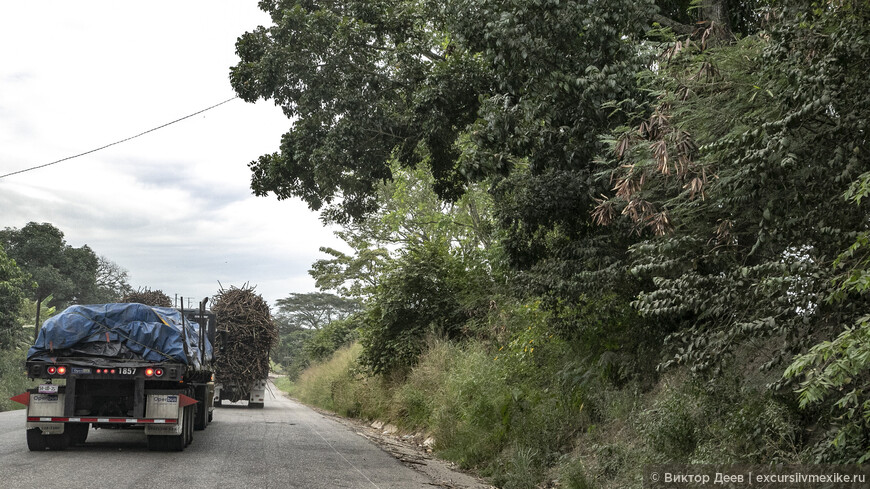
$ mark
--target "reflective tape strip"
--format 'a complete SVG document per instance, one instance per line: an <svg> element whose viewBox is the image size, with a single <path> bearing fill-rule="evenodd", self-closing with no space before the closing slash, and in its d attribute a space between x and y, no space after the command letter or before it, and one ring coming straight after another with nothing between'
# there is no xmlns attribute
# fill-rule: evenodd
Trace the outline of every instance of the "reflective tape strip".
<svg viewBox="0 0 870 489"><path fill-rule="evenodd" d="M170 418L160 418L162 419L148 418L139 419L133 418L88 418L80 417L76 418L62 417L28 417L27 422L72 422L95 423L136 424L177 424L178 420Z"/></svg>

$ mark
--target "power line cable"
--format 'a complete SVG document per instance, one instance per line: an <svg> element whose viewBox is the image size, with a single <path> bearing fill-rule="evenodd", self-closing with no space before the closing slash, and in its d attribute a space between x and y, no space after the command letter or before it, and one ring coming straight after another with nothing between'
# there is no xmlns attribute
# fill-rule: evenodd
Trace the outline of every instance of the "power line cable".
<svg viewBox="0 0 870 489"><path fill-rule="evenodd" d="M218 107L238 98L236 96L196 112L164 124L150 129L130 137L90 150L82 153L67 157L48 163L16 171L2 175L0 175L0 179L10 176L46 167L86 155L123 143L163 128Z"/></svg>

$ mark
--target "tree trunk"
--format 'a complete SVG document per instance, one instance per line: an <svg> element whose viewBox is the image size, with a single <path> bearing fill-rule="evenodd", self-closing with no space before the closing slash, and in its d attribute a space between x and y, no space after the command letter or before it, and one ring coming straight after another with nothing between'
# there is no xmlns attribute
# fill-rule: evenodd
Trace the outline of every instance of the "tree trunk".
<svg viewBox="0 0 870 489"><path fill-rule="evenodd" d="M699 21L705 22L707 28L712 28L712 36L718 40L725 40L731 38L731 32L729 16L727 6L727 0L702 0L699 13L700 17Z"/></svg>
<svg viewBox="0 0 870 489"><path fill-rule="evenodd" d="M41 304L43 300L43 297L38 297L36 303L36 312L34 342L35 343L38 338L38 335L40 327L40 318Z"/></svg>

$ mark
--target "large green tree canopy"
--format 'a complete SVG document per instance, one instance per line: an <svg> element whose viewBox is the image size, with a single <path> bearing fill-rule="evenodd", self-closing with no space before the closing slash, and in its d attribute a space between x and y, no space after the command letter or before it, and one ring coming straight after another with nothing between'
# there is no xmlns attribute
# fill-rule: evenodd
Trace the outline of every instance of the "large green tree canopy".
<svg viewBox="0 0 870 489"><path fill-rule="evenodd" d="M271 15L274 26L258 28L239 37L236 48L241 61L231 69L231 82L238 95L249 102L260 98L274 100L295 123L282 139L280 150L251 163L253 189L258 196L273 192L280 198L300 197L316 210L333 203L329 216L342 221L363 216L375 208L376 183L391 179L390 161L395 157L407 168L425 160L435 179L435 191L442 197L455 200L468 180L508 172L519 162L527 159L535 172L587 166L598 145L597 134L609 124L602 102L624 99L632 90L634 73L643 65L635 42L656 14L652 2L507 2L457 0L444 2L410 0L402 1L260 1L260 6Z"/></svg>
<svg viewBox="0 0 870 489"><path fill-rule="evenodd" d="M276 301L278 309L275 318L282 333L289 332L300 328L319 330L333 321L343 319L359 310L359 304L353 300L328 293L316 292L314 293L292 293L288 296Z"/></svg>
<svg viewBox="0 0 870 489"><path fill-rule="evenodd" d="M65 305L74 302L87 302L93 299L97 291L96 283L98 264L98 258L87 245L77 248L68 245L64 238L63 232L51 224L30 222L20 229L8 228L0 231L0 244L6 248L7 254L17 262L20 267L28 273L37 284L32 296L39 308L43 300L50 296L54 298L55 304Z"/></svg>

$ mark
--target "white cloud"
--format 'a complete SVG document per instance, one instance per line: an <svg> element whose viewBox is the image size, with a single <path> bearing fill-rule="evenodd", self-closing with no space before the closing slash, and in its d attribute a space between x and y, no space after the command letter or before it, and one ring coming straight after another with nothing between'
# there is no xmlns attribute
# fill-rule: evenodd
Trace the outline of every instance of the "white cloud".
<svg viewBox="0 0 870 489"><path fill-rule="evenodd" d="M207 296L216 292L218 279L226 286L252 282L270 303L292 292L313 290L313 281L306 273L320 246L341 246L315 215L299 202L251 196L247 163L263 154L277 151L281 136L292 124L270 103L247 104L237 99L220 107L116 146L39 170L0 179L0 227L20 227L30 221L54 223L74 246L88 245L130 271L133 285L159 288L171 295ZM0 8L0 43L8 48L0 51L0 174L53 161L117 141L181 117L233 96L228 79L229 67L235 63L234 42L240 34L270 21L253 3L200 1L139 3L108 1L70 2L5 2Z"/></svg>

